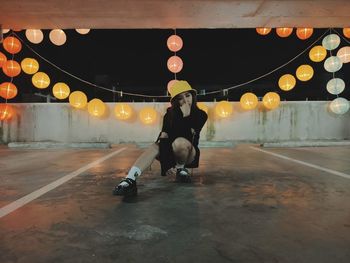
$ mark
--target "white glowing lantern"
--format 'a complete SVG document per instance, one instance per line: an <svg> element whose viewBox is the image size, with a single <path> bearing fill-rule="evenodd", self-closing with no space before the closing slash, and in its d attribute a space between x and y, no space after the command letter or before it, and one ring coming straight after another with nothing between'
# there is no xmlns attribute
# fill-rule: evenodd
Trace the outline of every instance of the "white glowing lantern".
<svg viewBox="0 0 350 263"><path fill-rule="evenodd" d="M341 115L341 114L345 114L349 109L350 105L349 106L349 101L347 99L341 97L334 99L330 104L330 109L333 113Z"/></svg>
<svg viewBox="0 0 350 263"><path fill-rule="evenodd" d="M90 32L90 29L76 29L76 31L80 34L84 34L82 35L87 34Z"/></svg>
<svg viewBox="0 0 350 263"><path fill-rule="evenodd" d="M25 34L27 38L31 43L38 44L42 42L44 37L43 32L39 29L27 29L25 33Z"/></svg>
<svg viewBox="0 0 350 263"><path fill-rule="evenodd" d="M346 46L341 48L340 48L337 53L337 57L339 57L342 63L349 63L350 61L350 46Z"/></svg>
<svg viewBox="0 0 350 263"><path fill-rule="evenodd" d="M342 79L338 78L334 78L330 80L329 80L326 87L328 92L334 95L337 95L341 93L345 88L345 83Z"/></svg>
<svg viewBox="0 0 350 263"><path fill-rule="evenodd" d="M323 38L322 45L325 49L329 50L333 50L337 48L339 46L340 42L340 37L338 35L334 34L331 34Z"/></svg>
<svg viewBox="0 0 350 263"><path fill-rule="evenodd" d="M341 69L343 64L340 59L336 56L331 56L325 60L324 65L325 70L332 73L337 71Z"/></svg>
<svg viewBox="0 0 350 263"><path fill-rule="evenodd" d="M11 30L7 29L2 29L2 33L5 34L9 32Z"/></svg>
<svg viewBox="0 0 350 263"><path fill-rule="evenodd" d="M52 43L58 46L59 46L63 45L66 41L66 35L64 31L60 29L55 29L50 31L49 37Z"/></svg>

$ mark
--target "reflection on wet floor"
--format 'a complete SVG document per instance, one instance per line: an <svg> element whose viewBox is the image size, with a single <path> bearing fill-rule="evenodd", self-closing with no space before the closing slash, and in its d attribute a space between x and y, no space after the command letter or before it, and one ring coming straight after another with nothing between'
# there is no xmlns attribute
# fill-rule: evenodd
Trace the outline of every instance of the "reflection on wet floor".
<svg viewBox="0 0 350 263"><path fill-rule="evenodd" d="M0 219L0 262L216 262L350 262L350 180L274 157L251 149L246 144L233 148L202 149L200 169L193 169L193 182L189 184L175 183L172 177L161 177L159 163L155 162L138 180L139 196L129 199L112 196L112 190L143 150L129 145L123 153L101 163L8 215ZM0 177L0 205L3 206L115 150L28 151L9 152L10 158L0 160L2 171ZM337 169L350 174L350 162L340 157L338 153L350 155L350 147L332 148L323 147L312 149L269 149L267 150L305 161L315 162L331 169ZM6 149L0 149L0 156L6 156ZM18 159L22 163L16 168Z"/></svg>

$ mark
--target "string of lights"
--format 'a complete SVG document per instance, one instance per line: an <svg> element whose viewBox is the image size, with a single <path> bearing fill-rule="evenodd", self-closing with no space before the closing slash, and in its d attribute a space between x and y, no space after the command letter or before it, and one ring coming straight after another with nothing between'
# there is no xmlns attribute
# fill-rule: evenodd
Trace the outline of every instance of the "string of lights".
<svg viewBox="0 0 350 263"><path fill-rule="evenodd" d="M29 45L19 36L14 32L11 33L16 36L23 44L25 46L32 52L46 62L58 70L75 79L79 81L95 88L115 93L122 97L124 95L145 98L154 98L152 99L161 98L169 98L169 95L148 95L144 94L127 92L120 90L115 90L111 89L95 84L73 74L65 70L49 60L36 51ZM239 88L254 82L272 74L277 71L283 68L301 56L311 48L323 38L330 30L334 30L338 35L339 33L333 29L329 28L312 43L307 47L295 56L285 63L266 73L248 81L229 87L224 89L220 89L208 92L198 93L198 96L204 97L210 95L219 93L228 95L228 91ZM347 42L350 43L346 39L342 38ZM175 74L175 80L176 78L176 72Z"/></svg>

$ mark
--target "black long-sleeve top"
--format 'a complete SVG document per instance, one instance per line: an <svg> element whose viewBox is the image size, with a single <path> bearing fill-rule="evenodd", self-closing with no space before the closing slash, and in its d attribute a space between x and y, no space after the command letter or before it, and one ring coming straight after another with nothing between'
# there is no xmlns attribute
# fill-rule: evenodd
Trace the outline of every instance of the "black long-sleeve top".
<svg viewBox="0 0 350 263"><path fill-rule="evenodd" d="M198 148L199 139L200 135L200 132L208 118L207 114L201 109L191 109L190 116L184 117L180 107L173 108L175 109L168 108L166 114L164 115L163 122L162 132L166 132L169 136L170 142L173 142L176 138L180 137L184 137L192 143L194 147ZM191 128L195 131L194 138L192 133ZM193 142L191 141L193 136Z"/></svg>

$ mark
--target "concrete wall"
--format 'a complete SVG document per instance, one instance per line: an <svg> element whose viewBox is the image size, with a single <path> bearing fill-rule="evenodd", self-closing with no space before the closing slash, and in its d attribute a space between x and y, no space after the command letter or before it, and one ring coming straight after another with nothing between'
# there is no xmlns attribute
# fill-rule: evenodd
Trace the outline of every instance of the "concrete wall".
<svg viewBox="0 0 350 263"><path fill-rule="evenodd" d="M0 121L0 139L2 143L15 142L49 141L62 142L109 142L113 143L128 142L146 142L155 140L161 128L162 116L169 103L160 103L146 104L153 106L160 115L155 125L148 126L141 123L137 116L140 109L144 107L146 103L133 103L132 106L136 113L131 121L125 122L117 120L114 116L114 103L107 103L109 115L101 119L90 116L86 110L75 110L70 105L60 103L38 104L13 104L18 114L9 122ZM216 119L213 113L214 103L206 103L210 110L210 117L201 134L201 139L208 141L235 141L266 142L312 140L337 140L350 139L350 113L341 116L337 116L328 111L328 102L309 102L282 102L278 109L271 111L264 110L261 106L253 111L241 111L238 101L233 103L234 109L233 115L227 119Z"/></svg>

